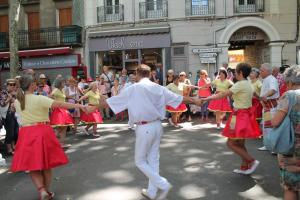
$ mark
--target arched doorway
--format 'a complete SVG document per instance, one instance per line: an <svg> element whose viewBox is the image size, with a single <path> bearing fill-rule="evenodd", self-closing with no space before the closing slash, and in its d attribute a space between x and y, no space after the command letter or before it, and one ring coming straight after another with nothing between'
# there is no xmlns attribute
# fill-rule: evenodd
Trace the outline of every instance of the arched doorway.
<svg viewBox="0 0 300 200"><path fill-rule="evenodd" d="M280 42L280 37L276 29L267 21L263 19L256 17L244 17L246 18L239 19L229 24L222 33L219 39L218 47L222 47L222 53L219 54L218 61L220 63L229 61L229 55L228 51L235 49L241 49L249 47L249 56L250 54L251 45L253 47L251 51L260 50L256 55L259 53L260 58L252 64L259 64L262 62L270 62L274 66L281 66L281 53L282 47L285 43ZM256 35L256 38L252 35Z"/></svg>
<svg viewBox="0 0 300 200"><path fill-rule="evenodd" d="M259 66L265 62L270 62L269 45L269 39L267 35L261 30L255 27L246 27L238 30L234 33L229 40L230 46L228 50L228 58L229 56L228 62L230 68L235 68L238 63L242 62L246 62L253 66Z"/></svg>

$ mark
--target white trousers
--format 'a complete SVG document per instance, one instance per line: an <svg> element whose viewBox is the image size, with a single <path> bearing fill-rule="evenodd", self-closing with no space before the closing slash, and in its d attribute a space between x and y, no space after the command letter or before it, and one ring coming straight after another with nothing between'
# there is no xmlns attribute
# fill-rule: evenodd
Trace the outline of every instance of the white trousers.
<svg viewBox="0 0 300 200"><path fill-rule="evenodd" d="M138 168L144 173L144 175L148 177L149 181L148 187L147 191L150 197L155 197L158 189L164 190L168 188L170 184L167 180L159 175L159 150L161 137L163 132L163 128L160 121L156 121L151 123L143 125L138 125L135 130L136 134L135 153L135 163Z"/></svg>

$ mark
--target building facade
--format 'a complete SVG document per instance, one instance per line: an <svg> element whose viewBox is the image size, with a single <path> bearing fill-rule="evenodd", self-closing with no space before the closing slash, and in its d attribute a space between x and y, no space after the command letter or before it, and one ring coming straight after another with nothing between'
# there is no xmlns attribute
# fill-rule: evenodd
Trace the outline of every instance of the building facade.
<svg viewBox="0 0 300 200"><path fill-rule="evenodd" d="M19 44L20 70L30 68L35 69L37 74L45 73L52 81L58 74L67 75L75 75L73 76L83 75L85 69L82 63L82 37L83 15L83 2L79 0L22 0L21 3L19 21ZM0 69L1 73L0 78L2 84L9 75L9 4L9 0L0 0Z"/></svg>
<svg viewBox="0 0 300 200"><path fill-rule="evenodd" d="M84 51L86 63L92 76L100 72L103 65L110 65L116 70L124 68L132 70L140 63L154 64L162 62L165 70L172 68L177 72L182 71L190 72L194 76L199 69L206 69L211 77L225 61L233 68L241 61L249 62L251 65L259 67L261 63L269 62L274 66L280 66L284 64L293 64L298 63L299 56L299 21L298 12L299 4L298 0L283 1L275 0L84 0L85 43Z"/></svg>

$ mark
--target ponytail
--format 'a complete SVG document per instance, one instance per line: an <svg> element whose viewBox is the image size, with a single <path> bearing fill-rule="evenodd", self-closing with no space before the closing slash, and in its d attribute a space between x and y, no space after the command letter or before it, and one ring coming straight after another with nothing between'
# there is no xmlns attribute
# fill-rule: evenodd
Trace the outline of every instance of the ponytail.
<svg viewBox="0 0 300 200"><path fill-rule="evenodd" d="M24 91L20 88L18 88L17 93L17 99L20 103L21 108L22 112L25 108L25 95Z"/></svg>
<svg viewBox="0 0 300 200"><path fill-rule="evenodd" d="M19 78L20 88L18 88L17 93L17 99L20 103L21 108L22 112L25 108L25 91L27 91L32 83L35 81L33 77L30 75L24 74L26 75L21 76L20 80Z"/></svg>

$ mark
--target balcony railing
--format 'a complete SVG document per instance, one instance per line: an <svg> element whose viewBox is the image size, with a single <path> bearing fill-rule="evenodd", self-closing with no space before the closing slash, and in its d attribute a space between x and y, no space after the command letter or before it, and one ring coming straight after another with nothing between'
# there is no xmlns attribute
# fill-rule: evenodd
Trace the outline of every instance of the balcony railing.
<svg viewBox="0 0 300 200"><path fill-rule="evenodd" d="M122 4L118 5L110 6L105 6L97 7L97 19L98 23L111 22L123 21L124 19L124 5L120 5Z"/></svg>
<svg viewBox="0 0 300 200"><path fill-rule="evenodd" d="M157 0L155 1L145 2L141 2L139 3L140 15L140 19L155 19L164 18L168 17L168 1L166 0Z"/></svg>
<svg viewBox="0 0 300 200"><path fill-rule="evenodd" d="M18 37L18 41L19 49L23 49L46 48L52 47L69 46L81 46L82 42L82 28L78 26L72 25L73 26L46 28L34 30L25 30L19 31ZM0 35L0 50L7 50L9 47L9 34L1 32Z"/></svg>
<svg viewBox="0 0 300 200"><path fill-rule="evenodd" d="M215 0L186 0L186 16L208 16L215 15Z"/></svg>
<svg viewBox="0 0 300 200"><path fill-rule="evenodd" d="M264 12L264 0L234 0L234 12L238 14L247 13L255 13Z"/></svg>

